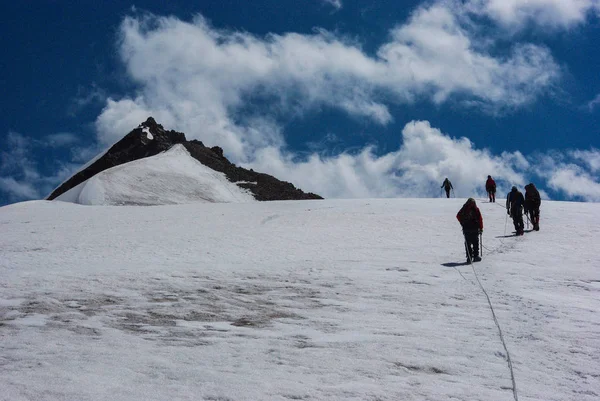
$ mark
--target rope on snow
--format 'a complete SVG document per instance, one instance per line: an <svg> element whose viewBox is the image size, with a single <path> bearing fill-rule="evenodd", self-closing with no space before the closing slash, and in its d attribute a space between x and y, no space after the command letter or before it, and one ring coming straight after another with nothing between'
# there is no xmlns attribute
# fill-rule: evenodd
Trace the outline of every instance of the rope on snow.
<svg viewBox="0 0 600 401"><path fill-rule="evenodd" d="M511 377L513 392L514 400L518 401L518 397L516 383L512 363L508 349L506 343L504 339L502 330L498 321L490 299L488 294L478 277L475 269L473 265L471 265L474 274L476 278L479 285L487 299L494 321L498 330L501 341L506 353L507 358L507 362L509 367Z"/></svg>

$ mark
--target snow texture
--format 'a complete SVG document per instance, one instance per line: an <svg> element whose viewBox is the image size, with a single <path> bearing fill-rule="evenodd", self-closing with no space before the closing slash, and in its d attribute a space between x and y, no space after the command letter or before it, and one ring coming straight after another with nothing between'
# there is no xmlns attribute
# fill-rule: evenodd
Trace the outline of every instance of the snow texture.
<svg viewBox="0 0 600 401"><path fill-rule="evenodd" d="M149 140L153 140L154 138L150 131L150 128L144 126L142 129L143 132L147 134L146 135Z"/></svg>
<svg viewBox="0 0 600 401"><path fill-rule="evenodd" d="M600 204L543 202L541 230L512 238L504 209L498 204L478 202L485 219L483 262L465 266L463 240L455 217L463 199L392 199L388 200L343 200L174 205L152 207L85 207L71 203L35 201L0 207L0 400L131 400L511 400L532 401L598 400L600 396L600 257L596 249L600 232ZM516 387L512 384L506 349L510 354ZM496 325L486 292L497 320Z"/></svg>
<svg viewBox="0 0 600 401"><path fill-rule="evenodd" d="M251 202L255 200L251 193L229 181L223 173L213 170L191 157L185 147L178 144L163 153L117 166L99 173L56 198L60 201L89 205L160 205L211 202L227 203L232 202Z"/></svg>

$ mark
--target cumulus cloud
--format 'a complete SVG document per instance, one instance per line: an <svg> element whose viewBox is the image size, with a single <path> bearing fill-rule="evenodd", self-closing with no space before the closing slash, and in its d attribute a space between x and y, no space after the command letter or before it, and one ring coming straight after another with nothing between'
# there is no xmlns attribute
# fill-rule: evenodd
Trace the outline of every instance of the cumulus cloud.
<svg viewBox="0 0 600 401"><path fill-rule="evenodd" d="M408 93L427 93L435 103L443 103L452 95L463 94L470 104L476 104L485 109L516 108L532 101L558 79L560 72L548 49L530 44L516 44L510 53L502 57L494 57L484 51L477 50L485 46L484 41L475 37L468 31L454 11L440 4L425 8L418 9L413 15L408 23L397 28L392 31L393 40L381 47L378 55L396 70L400 70L410 74L410 80L402 73L394 73L388 78L398 92L408 90Z"/></svg>
<svg viewBox="0 0 600 401"><path fill-rule="evenodd" d="M152 115L168 125L211 143L218 143L236 159L245 160L250 152L260 147L248 134L248 122L267 117L281 124L291 115L298 116L324 107L337 108L356 118L365 118L377 124L387 124L393 119L388 104L409 103L417 99L428 99L437 104L456 100L489 112L512 109L531 102L560 79L561 71L546 48L530 44L517 44L506 54L494 56L486 50L487 42L476 38L452 9L439 4L417 9L408 21L392 30L389 41L381 45L375 56L369 55L354 41L337 34L321 30L309 35L291 33L261 37L244 32L216 29L200 16L188 23L172 17L141 16L124 18L120 31L119 51L130 78L140 87L136 96L109 100L97 121L99 141L110 143L138 124L142 115ZM261 115L248 117L249 110Z"/></svg>
<svg viewBox="0 0 600 401"><path fill-rule="evenodd" d="M343 153L329 158L313 154L299 162L295 156L273 147L262 149L257 153L255 160L245 166L260 171L268 171L278 177L293 182L301 188L332 198L403 197L436 197L441 195L440 185L445 177L450 177L457 197L485 196L484 184L488 174L493 176L497 183L499 193L507 193L513 184L522 189L528 182L535 182L544 199L551 198L540 186L545 186L567 199L598 202L600 198L600 151L596 149L585 150L551 151L544 154L524 155L518 151L493 154L488 149L478 149L468 138L451 136L430 125L428 121L411 121L402 129L399 149L378 157L373 147L367 147L355 153Z"/></svg>
<svg viewBox="0 0 600 401"><path fill-rule="evenodd" d="M582 163L584 163L593 174L600 173L600 150L593 148L589 150L575 150L568 153L572 156L576 160Z"/></svg>
<svg viewBox="0 0 600 401"><path fill-rule="evenodd" d="M471 12L489 17L510 29L520 29L529 24L551 29L567 29L575 25L583 23L591 13L598 13L600 9L600 2L596 0L530 0L526 1L520 0L468 0L464 7Z"/></svg>
<svg viewBox="0 0 600 401"><path fill-rule="evenodd" d="M108 98L106 105L100 115L96 120L96 129L101 143L106 144L111 144L122 138L126 134L136 127L142 122L145 121L148 116L153 115L166 126L170 126L173 122L172 117L163 115L159 116L156 110L151 111L146 106L143 98L139 97L136 99L123 99L118 101Z"/></svg>
<svg viewBox="0 0 600 401"><path fill-rule="evenodd" d="M355 154L343 153L334 157L323 158L315 154L300 162L294 159L293 155L283 154L276 148L266 148L257 153L256 160L246 165L260 171L270 171L276 176L293 182L303 189L318 193L326 197L343 198L384 197L432 197L439 196L441 183L445 177L451 177L457 197L469 197L475 194L484 195L484 184L488 174L494 175L500 186L499 190L508 189L512 184L523 185L527 182L524 174L529 168L529 163L523 155L518 152L493 155L488 151L477 149L469 139L463 137L455 138L446 135L426 121L413 121L405 125L399 140L401 144L398 150L381 156L375 155L375 149L368 147Z"/></svg>
<svg viewBox="0 0 600 401"><path fill-rule="evenodd" d="M537 21L555 27L576 24L593 9L583 0L574 8L560 1L535 0L526 4L508 1L505 8L493 0L432 2L416 9L407 20L390 31L388 40L373 54L366 53L356 41L335 33L319 30L309 35L293 33L260 37L241 31L217 29L201 16L188 23L175 18L150 15L125 17L120 28L119 53L129 76L139 90L131 97L109 98L96 123L99 142L105 145L115 142L151 114L166 127L178 130L209 145L220 145L232 162L271 174L326 197L412 197L439 196L439 187L446 176L454 182L457 196L483 195L485 179L489 173L498 181L501 192L513 185L523 186L534 177L552 182L551 188L582 199L595 199L593 193L585 193L568 186L565 174L554 176L550 172L571 171L573 180L593 181L598 168L591 150L574 151L560 156L571 160L544 170L535 164L542 156L530 157L514 151L492 154L489 150L477 148L468 138L449 136L425 121L411 121L399 134L397 150L380 156L374 146L326 157L317 153L302 156L288 152L283 134L289 120L327 108L339 109L351 117L384 126L394 120L389 105L425 101L438 105L450 103L493 113L509 111L529 104L548 91L560 80L561 70L546 47L517 41L505 51L495 46L495 38L487 36L472 16L486 16L502 24L525 24L540 13ZM560 20L551 9L565 12ZM550 9L542 11L541 4L549 5ZM580 170L565 167L582 166Z"/></svg>
<svg viewBox="0 0 600 401"><path fill-rule="evenodd" d="M544 180L549 188L566 196L567 199L571 199L596 202L600 201L600 151L593 148L588 150L552 151L545 154L532 156L535 173Z"/></svg>
<svg viewBox="0 0 600 401"><path fill-rule="evenodd" d="M600 202L600 184L597 177L595 178L582 169L580 166L570 164L561 167L551 173L548 182L549 187L559 191L564 191L570 198L579 198L586 201Z"/></svg>

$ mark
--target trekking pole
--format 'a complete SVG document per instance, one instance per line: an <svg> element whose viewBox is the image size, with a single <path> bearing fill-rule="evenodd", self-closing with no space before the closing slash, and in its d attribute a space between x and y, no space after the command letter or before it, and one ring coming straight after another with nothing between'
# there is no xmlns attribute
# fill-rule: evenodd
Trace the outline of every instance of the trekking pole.
<svg viewBox="0 0 600 401"><path fill-rule="evenodd" d="M469 262L469 264L470 264L474 263L472 261L471 256L468 245L466 238L466 235L465 237L465 241L464 241L466 253L467 253L467 258Z"/></svg>
<svg viewBox="0 0 600 401"><path fill-rule="evenodd" d="M479 234L480 238L480 254L483 259L483 245L482 236L482 232L481 230Z"/></svg>
<svg viewBox="0 0 600 401"><path fill-rule="evenodd" d="M508 218L508 213L507 213L505 221L505 224L504 235L506 235L506 230Z"/></svg>

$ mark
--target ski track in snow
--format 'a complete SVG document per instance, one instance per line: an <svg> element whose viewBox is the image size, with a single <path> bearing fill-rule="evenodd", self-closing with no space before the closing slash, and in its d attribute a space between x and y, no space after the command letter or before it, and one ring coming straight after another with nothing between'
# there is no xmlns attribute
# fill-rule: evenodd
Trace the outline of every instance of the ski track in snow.
<svg viewBox="0 0 600 401"><path fill-rule="evenodd" d="M595 248L600 230L600 205L553 202L542 203L541 231L505 239L505 211L496 205L478 202L484 217L484 261L465 266L463 239L455 217L463 199L371 199L130 207L96 207L57 202L27 202L0 208L0 400L405 400L512 400L515 396L505 350L509 349L519 400L597 400L600 396L600 272L600 259ZM497 327L490 311L490 304L499 323ZM501 328L506 348L498 335Z"/></svg>

